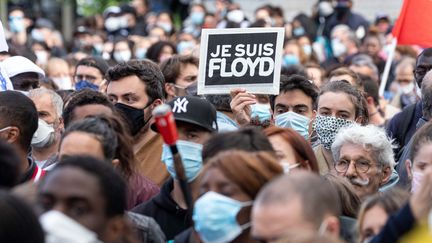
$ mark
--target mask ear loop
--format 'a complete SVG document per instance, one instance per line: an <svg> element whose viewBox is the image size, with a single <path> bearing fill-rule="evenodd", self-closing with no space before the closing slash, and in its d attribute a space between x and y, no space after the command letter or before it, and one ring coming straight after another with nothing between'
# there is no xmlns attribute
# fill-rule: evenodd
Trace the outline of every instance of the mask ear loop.
<svg viewBox="0 0 432 243"><path fill-rule="evenodd" d="M244 207L253 206L254 201L249 201L245 202L241 202L242 208ZM250 227L251 227L252 223L251 222L247 222L249 223L246 223L242 225L240 225L240 227L242 230L243 231Z"/></svg>
<svg viewBox="0 0 432 243"><path fill-rule="evenodd" d="M311 138L314 131L314 126L316 118L317 117L315 117L311 119L309 123L308 130L308 138L307 140L310 145L311 143Z"/></svg>
<svg viewBox="0 0 432 243"><path fill-rule="evenodd" d="M326 233L327 228L327 224L328 224L326 220L325 222L325 218L324 220L321 224L318 230L318 235L324 235L325 231Z"/></svg>

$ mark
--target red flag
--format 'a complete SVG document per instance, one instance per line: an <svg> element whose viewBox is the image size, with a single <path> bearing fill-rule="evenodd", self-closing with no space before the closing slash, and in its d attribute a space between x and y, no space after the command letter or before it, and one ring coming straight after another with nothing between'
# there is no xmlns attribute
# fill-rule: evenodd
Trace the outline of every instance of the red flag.
<svg viewBox="0 0 432 243"><path fill-rule="evenodd" d="M423 47L432 47L432 0L404 0L403 4L402 9L393 29L392 34L398 39L398 44L407 45L419 45Z"/></svg>

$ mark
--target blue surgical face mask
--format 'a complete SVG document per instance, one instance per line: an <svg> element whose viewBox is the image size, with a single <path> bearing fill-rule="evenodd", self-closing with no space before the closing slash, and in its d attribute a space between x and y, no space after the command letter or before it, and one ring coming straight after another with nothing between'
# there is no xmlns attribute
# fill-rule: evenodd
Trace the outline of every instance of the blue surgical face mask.
<svg viewBox="0 0 432 243"><path fill-rule="evenodd" d="M296 36L301 36L305 34L305 29L302 27L296 27L298 28L294 28L293 31L293 35Z"/></svg>
<svg viewBox="0 0 432 243"><path fill-rule="evenodd" d="M307 117L296 113L291 111L289 111L284 113L280 114L275 117L275 123L277 127L291 128L297 132L307 140L308 140L309 134L309 127L310 119Z"/></svg>
<svg viewBox="0 0 432 243"><path fill-rule="evenodd" d="M209 191L199 198L194 205L193 216L195 230L199 233L200 237L204 243L215 243L230 242L240 235L244 229L250 227L250 222L243 225L239 225L236 218L242 207L252 206L253 202L252 201L242 202L235 200L212 191Z"/></svg>
<svg viewBox="0 0 432 243"><path fill-rule="evenodd" d="M167 23L159 23L156 25L160 27L167 33L171 33L171 32L173 28L171 24Z"/></svg>
<svg viewBox="0 0 432 243"><path fill-rule="evenodd" d="M251 112L251 118L255 118L257 117L261 123L262 122L269 121L271 118L271 114L269 105L263 104L255 104L251 106L252 111Z"/></svg>
<svg viewBox="0 0 432 243"><path fill-rule="evenodd" d="M286 54L285 56L284 54L283 61L283 65L285 66L298 65L300 63L299 59L296 55L290 54Z"/></svg>
<svg viewBox="0 0 432 243"><path fill-rule="evenodd" d="M194 46L195 48L195 43L192 41L180 41L177 45L177 51L179 54L183 54L186 50L193 50Z"/></svg>
<svg viewBox="0 0 432 243"><path fill-rule="evenodd" d="M179 140L177 143L177 147L181 157L185 171L187 181L191 182L196 179L200 172L202 167L202 155L201 155L203 145L183 140ZM163 148L161 161L166 165L168 171L173 178L177 179L174 164L174 159L172 155L171 151L168 145L164 144Z"/></svg>
<svg viewBox="0 0 432 243"><path fill-rule="evenodd" d="M339 57L343 55L347 52L347 48L346 47L338 38L335 38L331 40L331 45L333 53L333 54L335 57Z"/></svg>
<svg viewBox="0 0 432 243"><path fill-rule="evenodd" d="M310 45L304 45L302 46L304 53L308 56L310 56L312 53L312 46Z"/></svg>
<svg viewBox="0 0 432 243"><path fill-rule="evenodd" d="M190 16L191 20L191 21L194 25L199 26L203 24L204 22L205 14L202 12L192 12Z"/></svg>
<svg viewBox="0 0 432 243"><path fill-rule="evenodd" d="M16 33L20 33L24 31L25 29L24 25L24 21L23 17L9 17L9 23L10 31Z"/></svg>
<svg viewBox="0 0 432 243"><path fill-rule="evenodd" d="M99 86L90 82L86 80L81 80L75 84L75 88L77 92L78 91L86 88L89 89L97 91L99 91Z"/></svg>
<svg viewBox="0 0 432 243"><path fill-rule="evenodd" d="M137 49L136 49L135 53L135 57L138 59L144 59L146 57L147 49L145 48L139 48Z"/></svg>

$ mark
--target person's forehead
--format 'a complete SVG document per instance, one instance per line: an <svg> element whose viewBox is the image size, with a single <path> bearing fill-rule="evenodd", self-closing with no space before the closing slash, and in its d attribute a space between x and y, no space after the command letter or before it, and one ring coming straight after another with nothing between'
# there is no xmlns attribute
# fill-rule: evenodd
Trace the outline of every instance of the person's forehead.
<svg viewBox="0 0 432 243"><path fill-rule="evenodd" d="M286 106L290 106L305 105L309 107L310 108L312 108L312 98L304 93L302 90L298 89L293 89L295 90L290 90L279 94L275 99L275 105L280 104L282 104Z"/></svg>
<svg viewBox="0 0 432 243"><path fill-rule="evenodd" d="M197 75L198 73L198 67L196 65L189 63L185 63L187 64L181 64L180 76L193 75Z"/></svg>
<svg viewBox="0 0 432 243"><path fill-rule="evenodd" d="M81 169L74 167L67 167L54 170L48 174L40 188L40 193L44 194L48 194L56 198L60 199L77 198L81 198L86 199L90 201L98 201L102 198L100 184L97 178L93 175Z"/></svg>
<svg viewBox="0 0 432 243"><path fill-rule="evenodd" d="M46 111L52 114L53 116L55 113L55 108L50 95L48 94L42 94L42 95L35 97L33 97L31 98L35 105L37 110L40 111Z"/></svg>
<svg viewBox="0 0 432 243"><path fill-rule="evenodd" d="M77 132L72 132L63 138L59 151L60 157L65 156L72 156L85 155L95 157L99 159L104 160L105 159L101 142L93 135L85 132L81 132L75 131Z"/></svg>
<svg viewBox="0 0 432 243"><path fill-rule="evenodd" d="M203 175L200 184L202 186L205 184L234 184L233 182L226 177L220 169L216 167L211 167L213 168L209 168Z"/></svg>
<svg viewBox="0 0 432 243"><path fill-rule="evenodd" d="M351 85L355 86L356 85L354 79L350 75L346 74L341 74L343 75L335 75L330 78L330 82L344 80L348 81Z"/></svg>
<svg viewBox="0 0 432 243"><path fill-rule="evenodd" d="M432 142L427 142L422 144L421 144L418 149L418 150L413 159L415 164L416 161L417 162L427 163L432 164Z"/></svg>
<svg viewBox="0 0 432 243"><path fill-rule="evenodd" d="M21 10L17 9L12 11L11 11L9 15L9 16L18 17L22 17L24 16L24 12Z"/></svg>
<svg viewBox="0 0 432 243"><path fill-rule="evenodd" d="M73 111L73 121L84 119L85 117L99 115L105 115L109 116L113 114L113 113L112 109L104 105L100 104L86 104L88 105L77 106Z"/></svg>
<svg viewBox="0 0 432 243"><path fill-rule="evenodd" d="M115 45L115 49L117 50L124 49L129 49L129 47L127 43L128 42L122 41L120 42Z"/></svg>
<svg viewBox="0 0 432 243"><path fill-rule="evenodd" d="M101 76L103 76L101 72L96 67L81 65L80 65L76 67L76 75L91 75L96 77Z"/></svg>
<svg viewBox="0 0 432 243"><path fill-rule="evenodd" d="M336 110L344 110L348 111L355 112L355 107L351 99L350 99L348 94L341 92L326 92L319 97L318 108L326 108Z"/></svg>
<svg viewBox="0 0 432 243"><path fill-rule="evenodd" d="M69 67L67 63L66 62L58 61L53 61L55 62L50 62L48 65L49 75L53 75L55 73L67 72L66 73L69 71Z"/></svg>
<svg viewBox="0 0 432 243"><path fill-rule="evenodd" d="M137 76L133 75L132 75L120 79L116 81L112 81L108 83L107 90L107 94L110 95L117 95L119 96L125 94L132 93L130 94L144 95L147 93L145 92L146 86L144 82L140 80Z"/></svg>
<svg viewBox="0 0 432 243"><path fill-rule="evenodd" d="M340 149L340 157L344 157L352 159L356 159L360 157L368 158L373 159L372 152L371 150L366 149L363 145L359 144L348 143L344 143Z"/></svg>
<svg viewBox="0 0 432 243"><path fill-rule="evenodd" d="M303 205L299 197L295 196L286 202L282 203L273 203L269 205L260 204L254 205L252 213L252 218L253 228L252 233L254 237L258 236L268 239L280 237L286 232L290 230L297 229L303 229L311 227L305 220L303 214Z"/></svg>

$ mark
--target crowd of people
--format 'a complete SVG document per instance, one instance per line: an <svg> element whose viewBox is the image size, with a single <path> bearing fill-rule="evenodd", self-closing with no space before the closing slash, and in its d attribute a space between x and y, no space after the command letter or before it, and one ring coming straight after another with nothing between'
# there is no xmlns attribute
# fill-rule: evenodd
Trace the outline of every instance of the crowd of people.
<svg viewBox="0 0 432 243"><path fill-rule="evenodd" d="M129 3L105 9L102 15L77 19L72 42L66 42L51 20L41 18L33 19L25 10L18 7L11 8L4 29L9 51L0 53L0 89L0 122L0 242L40 243L69 242L202 242L206 243L295 242L409 242L413 234L424 242L432 241L427 231L431 224L432 194L432 116L432 49L415 46L397 46L383 94L378 93L385 65L392 48L392 19L381 12L372 22L353 11L354 0L318 0L310 15L302 13L287 21L281 7L266 4L255 10L252 18L247 18L240 5L231 0L215 0L215 12L208 12L204 4L178 0L175 20L171 1L134 0ZM284 27L285 33L279 94L275 95L252 94L244 87L235 88L228 94L197 95L197 86L201 29L206 28L243 28ZM164 143L153 114L162 105L170 105L178 134L177 149L185 171L179 170L177 156L170 145ZM10 81L12 88L6 85L6 79Z"/></svg>

